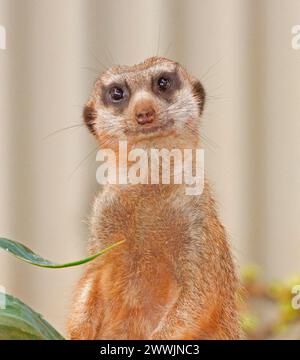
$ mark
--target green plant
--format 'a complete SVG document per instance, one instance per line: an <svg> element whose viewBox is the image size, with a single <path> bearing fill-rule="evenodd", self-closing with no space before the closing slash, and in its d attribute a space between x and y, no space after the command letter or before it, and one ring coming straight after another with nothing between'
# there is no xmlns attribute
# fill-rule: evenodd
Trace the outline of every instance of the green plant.
<svg viewBox="0 0 300 360"><path fill-rule="evenodd" d="M267 282L261 279L261 271L256 265L250 265L243 269L242 277L241 302L240 300L241 307L240 311L242 326L247 337L251 339L274 339L278 338L291 339L300 339L300 309L294 308L292 302L294 295L292 291L293 287L300 285L300 276L296 275L284 280L279 280Z"/></svg>
<svg viewBox="0 0 300 360"><path fill-rule="evenodd" d="M39 314L34 311L29 307L19 300L10 295L0 293L1 301L5 305L5 309L0 309L0 340L13 340L17 339L22 340L63 340L64 338Z"/></svg>
<svg viewBox="0 0 300 360"><path fill-rule="evenodd" d="M63 338L43 317L19 300L8 294L0 293L0 339L6 339L10 340L23 339L58 340L62 340ZM8 252L21 260L36 266L48 268L62 268L76 266L89 262L111 250L115 247L123 243L125 241L120 241L108 247L93 255L80 260L61 264L47 260L36 254L32 250L20 243L4 238L0 238L0 248Z"/></svg>
<svg viewBox="0 0 300 360"><path fill-rule="evenodd" d="M115 247L125 242L125 240L120 241L108 247L93 255L77 261L69 262L61 264L50 261L43 258L35 253L30 249L24 245L18 242L13 241L5 238L0 238L0 248L10 253L16 257L21 260L29 263L36 266L48 268L60 268L71 267L81 265L93 260L109 251Z"/></svg>

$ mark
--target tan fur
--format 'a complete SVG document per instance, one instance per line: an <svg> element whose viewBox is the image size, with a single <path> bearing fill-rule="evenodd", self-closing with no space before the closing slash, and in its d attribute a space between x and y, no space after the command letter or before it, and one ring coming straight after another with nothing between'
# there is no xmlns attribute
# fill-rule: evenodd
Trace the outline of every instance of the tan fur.
<svg viewBox="0 0 300 360"><path fill-rule="evenodd" d="M124 238L126 242L88 265L76 289L68 322L68 334L71 339L237 339L240 335L236 306L237 279L223 226L219 222L207 182L201 196L189 196L185 194L184 185L106 185L95 200L90 221L89 253L93 253ZM151 58L141 64L130 67L119 67L108 70L96 83L92 96L88 103L89 125L100 143L117 151L116 144L119 139L127 139L131 147L184 148L199 148L199 121L204 101L201 94L202 88L190 75L178 64L164 58ZM173 108L163 108L165 116L156 118L158 124L170 116L176 121L171 130L154 135L141 136L135 132L132 110L141 104L129 102L128 107L121 112L111 108L104 108L99 95L101 84L106 84L124 77L136 92L141 88L150 92L145 82L152 72L176 69L184 86L174 94ZM164 102L151 95L149 100L155 109L165 107ZM111 113L111 119L102 115Z"/></svg>

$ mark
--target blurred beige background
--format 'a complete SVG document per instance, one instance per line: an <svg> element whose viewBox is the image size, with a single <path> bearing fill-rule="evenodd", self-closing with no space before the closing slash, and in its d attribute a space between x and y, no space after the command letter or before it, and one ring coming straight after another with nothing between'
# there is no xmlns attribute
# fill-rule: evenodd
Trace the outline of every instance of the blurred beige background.
<svg viewBox="0 0 300 360"><path fill-rule="evenodd" d="M188 70L201 79L208 93L208 100L204 115L203 132L206 137L206 171L213 184L221 215L226 226L239 267L252 261L262 267L265 279L282 278L300 270L300 52L291 48L291 27L300 23L300 0L294 0L22 0L0 0L0 24L7 28L7 49L0 52L0 235L22 242L49 259L63 261L77 259L85 254L85 244L88 234L84 221L89 211L89 206L97 189L95 174L96 163L94 153L81 163L96 145L84 127L77 127L46 137L57 130L81 123L81 111L96 75L103 67L118 63L133 64L155 54L165 55L182 63ZM63 333L72 286L83 269L48 270L37 268L22 263L0 251L0 282L7 290L40 312Z"/></svg>

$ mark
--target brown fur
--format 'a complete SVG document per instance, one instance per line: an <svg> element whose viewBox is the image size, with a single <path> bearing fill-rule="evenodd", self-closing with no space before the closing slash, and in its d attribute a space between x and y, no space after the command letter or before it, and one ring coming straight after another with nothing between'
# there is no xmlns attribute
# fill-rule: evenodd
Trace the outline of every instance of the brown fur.
<svg viewBox="0 0 300 360"><path fill-rule="evenodd" d="M238 339L240 334L235 300L237 285L234 267L223 226L219 222L215 209L215 205L206 181L203 193L198 196L186 196L183 185L106 185L101 193L96 197L90 222L91 237L89 243L89 252L93 253L111 244L124 239L126 242L89 264L76 289L68 322L68 334L71 339ZM141 64L130 67L118 67L110 70L97 81L92 96L87 105L85 116L88 125L100 143L115 149L117 139L124 137L134 148L136 139L145 147L152 146L171 148L175 147L184 148L199 147L199 118L202 113L205 95L202 85L187 74L183 68L169 60L160 58L151 58ZM107 86L110 77L126 74L128 82L134 77L137 88L145 83L143 76L145 70L159 67L162 63L179 71L183 87L189 89L198 108L198 118L186 118L187 127L159 133L157 137L139 137L134 133L136 125L131 124L133 133L131 137L117 129L121 124L116 124L116 131L111 133L111 128L105 128L103 121L97 114L104 106L99 95L102 82ZM126 109L111 109L112 116L123 115L124 123L134 117L130 111L138 105L129 103ZM164 102L157 102L153 97L153 108L161 107Z"/></svg>

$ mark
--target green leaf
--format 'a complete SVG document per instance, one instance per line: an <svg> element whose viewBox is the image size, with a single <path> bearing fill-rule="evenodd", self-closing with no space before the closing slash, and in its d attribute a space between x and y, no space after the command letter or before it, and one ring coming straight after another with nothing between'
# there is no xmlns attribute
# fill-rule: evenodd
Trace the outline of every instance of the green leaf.
<svg viewBox="0 0 300 360"><path fill-rule="evenodd" d="M62 264L57 263L47 260L36 254L30 249L24 245L18 242L13 241L5 238L0 238L0 247L13 255L21 260L29 263L36 266L48 268L62 268L75 266L83 264L93 260L99 256L102 255L120 244L125 242L125 240L120 241L106 248L95 254L80 260L66 263Z"/></svg>
<svg viewBox="0 0 300 360"><path fill-rule="evenodd" d="M0 293L1 302L0 315L0 340L63 340L64 338L39 314L34 311L29 307L19 300L10 295Z"/></svg>

